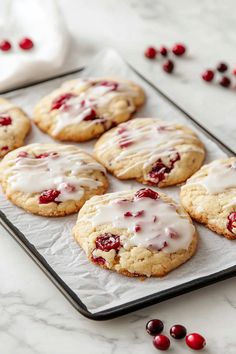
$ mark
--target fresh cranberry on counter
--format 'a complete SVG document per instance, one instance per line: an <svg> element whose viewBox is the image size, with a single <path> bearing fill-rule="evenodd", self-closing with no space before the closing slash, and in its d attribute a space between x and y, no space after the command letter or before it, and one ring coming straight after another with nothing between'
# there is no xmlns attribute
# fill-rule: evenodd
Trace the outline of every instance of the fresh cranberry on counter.
<svg viewBox="0 0 236 354"><path fill-rule="evenodd" d="M172 49L172 52L177 56L181 56L186 52L186 48L185 45L182 44L182 43L178 43L174 45Z"/></svg>
<svg viewBox="0 0 236 354"><path fill-rule="evenodd" d="M214 71L212 70L207 69L209 70L204 71L202 75L202 79L207 82L211 82L213 80L214 76Z"/></svg>
<svg viewBox="0 0 236 354"><path fill-rule="evenodd" d="M165 351L168 349L169 349L170 345L170 341L168 337L164 335L156 335L153 339L153 343L154 347L160 350Z"/></svg>
<svg viewBox="0 0 236 354"><path fill-rule="evenodd" d="M30 38L26 37L22 39L21 39L19 43L19 47L24 50L29 50L33 48L34 44L32 40Z"/></svg>
<svg viewBox="0 0 236 354"><path fill-rule="evenodd" d="M231 81L230 78L229 78L225 76L224 76L220 79L219 84L223 87L227 88L231 85Z"/></svg>
<svg viewBox="0 0 236 354"><path fill-rule="evenodd" d="M187 333L186 328L184 326L177 324L178 325L173 325L170 329L170 334L173 338L177 339L181 339L185 337Z"/></svg>
<svg viewBox="0 0 236 354"><path fill-rule="evenodd" d="M191 333L186 336L186 344L192 349L196 350L200 350L204 348L206 344L204 337L197 333Z"/></svg>
<svg viewBox="0 0 236 354"><path fill-rule="evenodd" d="M7 40L4 40L0 41L0 50L5 51L9 51L11 48L11 43Z"/></svg>
<svg viewBox="0 0 236 354"><path fill-rule="evenodd" d="M174 69L174 64L172 60L167 60L163 65L163 67L162 65L164 71L168 73L172 73Z"/></svg>
<svg viewBox="0 0 236 354"><path fill-rule="evenodd" d="M146 53L144 53L147 58L149 59L153 59L155 58L157 54L157 50L153 47L148 47L145 52Z"/></svg>

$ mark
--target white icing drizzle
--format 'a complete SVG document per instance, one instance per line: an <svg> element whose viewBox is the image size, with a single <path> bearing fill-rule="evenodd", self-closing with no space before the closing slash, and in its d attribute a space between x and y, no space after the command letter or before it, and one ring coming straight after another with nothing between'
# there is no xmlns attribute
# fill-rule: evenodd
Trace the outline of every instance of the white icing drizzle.
<svg viewBox="0 0 236 354"><path fill-rule="evenodd" d="M119 125L119 126L116 130L116 134L97 148L96 152L98 156L102 156L106 152L113 149L114 145L119 146L120 140L121 142L128 145L120 150L114 160L115 162L126 161L131 159L136 156L140 157L135 165L133 162L127 168L122 170L119 174L120 177L141 164L143 169L147 168L160 158L163 157L174 156L176 152L175 148L178 144L178 153L182 153L191 151L195 151L202 154L205 152L201 147L197 146L198 138L193 135L185 133L181 130L176 128L174 124L161 122L158 120L151 124L143 125L139 125L138 122L145 119L136 118L131 121ZM125 131L119 134L117 133L123 129ZM195 146L192 144L196 142Z"/></svg>
<svg viewBox="0 0 236 354"><path fill-rule="evenodd" d="M144 247L169 253L176 252L181 249L187 249L191 242L195 231L194 227L188 219L184 216L180 216L177 212L175 206L167 203L160 199L143 198L132 201L122 201L119 197L117 200L117 193L114 193L114 195L110 194L110 200L109 204L96 206L96 215L91 217L90 221L93 226L108 224L112 224L113 228L128 229L132 236L130 238L122 237L121 240L125 248L132 246ZM129 212L134 215L141 211L143 211L142 215L138 216L124 216L125 213Z"/></svg>
<svg viewBox="0 0 236 354"><path fill-rule="evenodd" d="M211 194L215 194L224 192L228 189L232 188L236 188L236 164L230 164L226 165L219 162L220 161L214 161L208 168L207 175L204 175L206 168L199 172L196 177L193 177L188 180L187 184L199 184L203 186L207 191L207 192Z"/></svg>
<svg viewBox="0 0 236 354"><path fill-rule="evenodd" d="M0 114L6 113L7 111L13 108L15 108L15 106L13 104L9 103L2 103L4 104L0 104Z"/></svg>
<svg viewBox="0 0 236 354"><path fill-rule="evenodd" d="M133 112L135 108L132 98L138 95L128 84L117 82L110 80L118 85L115 91L109 86L102 85L98 82L92 86L93 80L85 80L81 79L74 82L67 85L63 85L64 88L74 88L81 89L82 92L76 97L71 97L66 103L67 108L65 111L62 106L58 111L56 123L52 133L56 135L66 127L70 125L79 124L84 118L90 114L93 109L96 111L96 108L102 108L106 106L114 97L122 95L123 96L128 96L124 98L129 101L129 106L124 109L129 112ZM88 126L93 125L97 123L111 118L111 113L103 112L101 119L87 120L86 122Z"/></svg>
<svg viewBox="0 0 236 354"><path fill-rule="evenodd" d="M88 187L94 189L103 184L99 181L96 181L93 177L79 176L80 173L89 171L97 170L105 172L105 168L96 162L85 162L86 158L83 152L76 150L71 146L52 146L47 150L42 145L36 144L31 144L32 148L37 151L37 155L47 152L58 153L58 155L41 158L35 158L31 153L26 157L18 157L14 160L11 160L12 166L8 167L4 172L8 177L8 183L12 191L20 191L26 193L40 193L46 190L53 189L60 191L59 195L54 201L80 200L84 193L84 187Z"/></svg>

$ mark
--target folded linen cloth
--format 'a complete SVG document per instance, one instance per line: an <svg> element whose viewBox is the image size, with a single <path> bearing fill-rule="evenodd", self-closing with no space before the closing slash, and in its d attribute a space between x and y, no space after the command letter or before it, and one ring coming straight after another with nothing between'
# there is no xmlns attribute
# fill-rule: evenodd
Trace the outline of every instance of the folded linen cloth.
<svg viewBox="0 0 236 354"><path fill-rule="evenodd" d="M28 82L30 82L53 75L61 68L65 59L68 48L69 40L69 34L66 27L58 7L54 0L0 0L0 40L5 39L9 40L12 45L11 51L5 52L0 51L0 91L16 87ZM31 50L24 51L18 47L18 43L23 37L28 37L32 39L34 46Z"/></svg>

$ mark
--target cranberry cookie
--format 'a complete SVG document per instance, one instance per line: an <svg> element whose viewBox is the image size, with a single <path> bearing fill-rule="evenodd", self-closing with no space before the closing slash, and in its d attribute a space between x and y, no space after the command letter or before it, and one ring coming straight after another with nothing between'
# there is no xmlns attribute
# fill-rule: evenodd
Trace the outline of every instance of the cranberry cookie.
<svg viewBox="0 0 236 354"><path fill-rule="evenodd" d="M141 189L135 193L129 191L112 193L101 196L96 196L87 201L80 211L78 217L77 222L73 230L74 238L85 251L90 261L103 268L113 270L119 273L129 276L163 276L169 272L182 264L192 257L196 250L198 239L197 233L190 218L183 208L178 205L166 195L150 189Z"/></svg>
<svg viewBox="0 0 236 354"><path fill-rule="evenodd" d="M129 81L107 78L81 79L83 78L64 83L61 87L42 99L36 106L34 112L34 120L40 129L58 140L76 141L77 142L90 140L100 135L105 131L116 125L129 119L139 106L143 104L145 99L143 90L137 85Z"/></svg>
<svg viewBox="0 0 236 354"><path fill-rule="evenodd" d="M0 98L0 158L7 154L9 151L13 150L18 147L23 145L25 138L29 131L31 126L30 121L26 114L18 107L17 107L12 104L6 99Z"/></svg>
<svg viewBox="0 0 236 354"><path fill-rule="evenodd" d="M197 221L206 225L210 229L221 235L222 235L229 239L236 239L236 158L234 157L214 161L211 163L202 167L198 172L193 175L181 189L181 203L189 214Z"/></svg>
<svg viewBox="0 0 236 354"><path fill-rule="evenodd" d="M6 155L0 164L0 180L3 190L8 198L15 204L29 212L40 215L47 216L62 216L77 212L88 198L94 195L104 193L109 185L105 173L105 169L88 154L75 146L54 144L31 144L18 149Z"/></svg>
<svg viewBox="0 0 236 354"><path fill-rule="evenodd" d="M130 179L134 178L138 181L145 184L155 185L159 187L164 187L177 184L183 182L200 168L205 156L203 145L199 139L193 131L183 125L165 122L158 119L150 118L137 118L122 124L106 133L97 141L94 152L97 159L112 173L119 179Z"/></svg>

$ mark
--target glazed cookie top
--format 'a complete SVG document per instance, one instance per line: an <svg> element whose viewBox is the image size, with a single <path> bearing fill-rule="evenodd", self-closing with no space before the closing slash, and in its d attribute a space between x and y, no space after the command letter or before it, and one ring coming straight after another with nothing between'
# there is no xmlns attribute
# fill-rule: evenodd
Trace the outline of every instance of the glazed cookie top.
<svg viewBox="0 0 236 354"><path fill-rule="evenodd" d="M84 223L88 223L92 225L92 230L97 230L101 226L106 225L106 234L97 239L96 244L98 249L110 251L109 250L121 246L127 249L135 246L149 249L155 251L162 251L165 253L172 253L188 248L193 239L195 233L195 229L190 219L181 207L179 207L169 198L166 195L158 193L150 189L141 189L135 193L133 192L119 192L107 194L103 196L91 198L80 211L76 227L80 228ZM120 229L120 236L110 237L105 237L113 234L114 230ZM89 227L84 229L88 231Z"/></svg>
<svg viewBox="0 0 236 354"><path fill-rule="evenodd" d="M204 166L187 181L186 185L182 186L181 191L182 196L188 192L188 190L193 189L198 195L209 198L217 196L217 201L220 205L222 210L222 217L226 216L227 213L227 222L226 226L229 232L236 234L236 160L235 156L230 158L217 160L209 164ZM213 211L210 212L214 215ZM204 204L204 199L202 201Z"/></svg>
<svg viewBox="0 0 236 354"><path fill-rule="evenodd" d="M144 102L144 94L141 88L137 85L129 81L113 79L113 78L82 78L70 81L63 84L60 89L54 91L39 102L35 109L35 116L40 127L40 122L45 114L51 119L50 124L47 128L52 136L57 137L69 127L82 123L86 124L87 129L99 123L106 124L108 129L112 124L112 119L117 115L124 113L129 115L137 109L135 108Z"/></svg>
<svg viewBox="0 0 236 354"><path fill-rule="evenodd" d="M162 120L151 118L137 118L125 123L124 123L104 134L98 141L95 146L95 155L109 170L113 170L118 178L130 178L139 177L138 174L143 175L143 179L151 183L162 183L176 166L180 169L183 155L187 158L187 154L194 156L194 162L189 166L184 162L182 166L183 172L183 176L186 180L194 171L191 171L194 165L195 170L199 168L205 155L203 145L193 131L183 125L161 121ZM199 156L198 160L195 154Z"/></svg>
<svg viewBox="0 0 236 354"><path fill-rule="evenodd" d="M186 186L195 184L204 187L204 188L208 194L216 194L223 193L232 189L236 189L236 157L224 159L214 161L210 164L204 166L195 174L187 181ZM232 201L236 206L236 195Z"/></svg>
<svg viewBox="0 0 236 354"><path fill-rule="evenodd" d="M26 135L30 129L30 123L29 119L23 111L18 107L14 105L9 101L3 98L0 98L0 157L2 157L7 153L12 150L22 145Z"/></svg>
<svg viewBox="0 0 236 354"><path fill-rule="evenodd" d="M83 197L85 188L91 189L95 189L103 184L99 179L96 180L92 174L95 170L105 173L105 169L98 163L87 153L74 146L69 145L49 144L39 144L35 143L18 149L8 154L3 160L0 166L0 178L4 188L8 195L16 191L30 195L39 194L38 200L39 204L47 204L51 202L62 202L70 200L79 200Z"/></svg>

